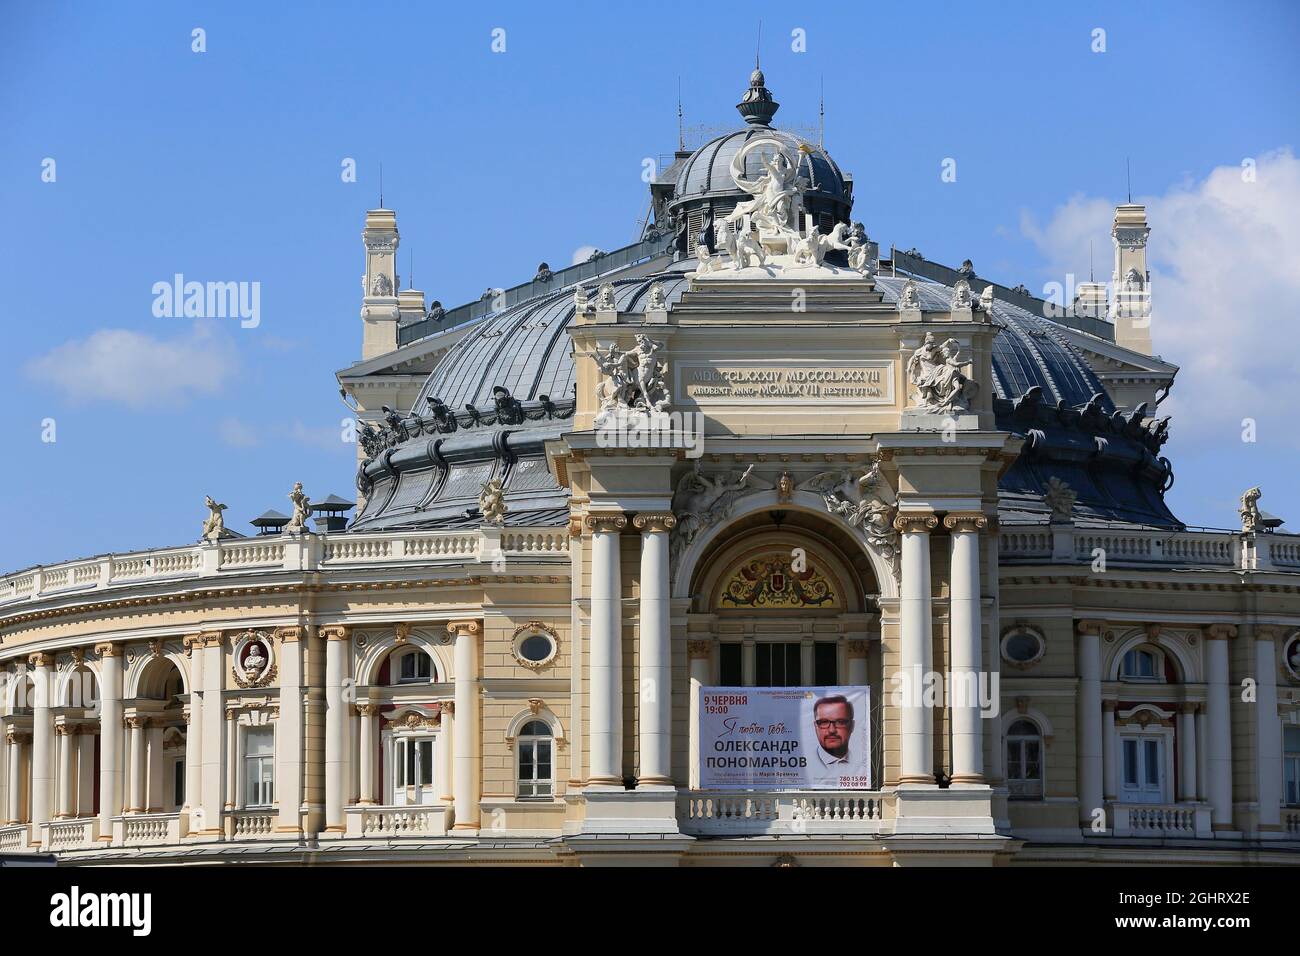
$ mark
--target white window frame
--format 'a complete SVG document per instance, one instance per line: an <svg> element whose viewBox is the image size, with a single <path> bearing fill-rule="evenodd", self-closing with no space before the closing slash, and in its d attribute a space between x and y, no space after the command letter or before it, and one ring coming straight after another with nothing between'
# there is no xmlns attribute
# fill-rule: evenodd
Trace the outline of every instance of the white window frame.
<svg viewBox="0 0 1300 956"><path fill-rule="evenodd" d="M1165 683L1165 664L1163 652L1150 645L1140 644L1125 651L1119 660L1118 679L1125 682L1142 683ZM1138 674L1128 674L1125 670L1130 655L1143 655L1150 655L1152 662L1152 672L1150 676Z"/></svg>
<svg viewBox="0 0 1300 956"><path fill-rule="evenodd" d="M516 759L515 764L516 798L522 800L554 800L556 787L556 735L553 727L544 719L537 717L524 723L521 731L536 723L546 727L546 735L521 733L515 740ZM550 771L549 776L542 778L537 775L538 760L537 751L544 744L548 752L547 762ZM526 780L523 774L523 767L526 754L531 756L533 775Z"/></svg>
<svg viewBox="0 0 1300 956"><path fill-rule="evenodd" d="M411 647L393 654L391 660L394 667L390 665L389 684L398 687L433 683L438 675L432 655L420 647ZM402 676L402 669L406 660L411 659L418 660L423 657L429 671L428 675L423 677L417 676L406 678ZM414 668L418 672L418 662Z"/></svg>
<svg viewBox="0 0 1300 956"><path fill-rule="evenodd" d="M1300 726L1292 725L1284 725L1283 730L1283 800L1285 805L1291 807L1300 806ZM1287 745L1287 735L1291 735L1294 742L1292 746Z"/></svg>
<svg viewBox="0 0 1300 956"><path fill-rule="evenodd" d="M275 797L277 736L275 727L270 723L246 726L242 735L243 752L240 756L242 775L242 808L267 808L275 805ZM255 755L249 753L249 738L253 733L264 733L270 736L270 753ZM270 768L269 781L265 780L263 773L253 774L254 766L261 772L267 764ZM263 792L263 787L269 788L268 792ZM258 791L254 795L255 785Z"/></svg>
<svg viewBox="0 0 1300 956"><path fill-rule="evenodd" d="M1045 742L1041 727L1031 718L1022 715L1013 720L1006 733L1006 778L1010 798L1020 800L1042 800L1044 796ZM1025 745L1031 742L1036 742L1038 746L1038 774L1036 778L1012 776L1013 762L1011 749L1013 744L1019 744L1019 764L1022 768L1025 763L1024 755ZM1011 733L1011 728L1023 721L1033 726L1035 731L1033 735Z"/></svg>
<svg viewBox="0 0 1300 956"><path fill-rule="evenodd" d="M383 787L387 805L394 806L430 805L437 802L441 787L441 761L442 731L431 731L423 728L412 730L399 727L385 729L383 742L384 762ZM421 771L425 768L425 758L419 754L419 745L428 743L428 784L410 783L405 780L406 752L412 747L416 748L416 762Z"/></svg>

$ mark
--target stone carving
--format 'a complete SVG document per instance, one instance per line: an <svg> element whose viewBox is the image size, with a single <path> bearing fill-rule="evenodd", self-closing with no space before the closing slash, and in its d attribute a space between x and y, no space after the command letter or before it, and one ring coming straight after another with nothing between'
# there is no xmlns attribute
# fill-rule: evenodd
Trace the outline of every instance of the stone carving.
<svg viewBox="0 0 1300 956"><path fill-rule="evenodd" d="M994 303L994 293L992 283L983 289L980 295L978 302L980 310L987 313L992 311Z"/></svg>
<svg viewBox="0 0 1300 956"><path fill-rule="evenodd" d="M822 264L826 253L832 250L850 250L850 246L845 240L844 236L849 227L844 223L837 223L829 235L824 236L814 229L806 236L795 241L793 264L798 265L810 264L818 266Z"/></svg>
<svg viewBox="0 0 1300 956"><path fill-rule="evenodd" d="M509 509L504 498L503 484L500 479L495 478L482 484L482 489L479 499L479 507L485 524L500 526L504 525L505 515Z"/></svg>
<svg viewBox="0 0 1300 956"><path fill-rule="evenodd" d="M615 299L615 291L612 283L604 283L599 287L595 304L596 311L617 311L617 307Z"/></svg>
<svg viewBox="0 0 1300 956"><path fill-rule="evenodd" d="M242 688L266 687L275 678L277 669L272 662L268 634L260 631L246 631L236 642L232 671L236 684Z"/></svg>
<svg viewBox="0 0 1300 956"><path fill-rule="evenodd" d="M728 247L732 249L733 267L737 270L745 268L752 262L759 267L765 266L767 261L767 255L760 241L750 232L742 232L734 234L724 226L727 235L732 237Z"/></svg>
<svg viewBox="0 0 1300 956"><path fill-rule="evenodd" d="M824 472L814 476L801 484L800 488L820 494L829 512L838 516L862 534L869 548L889 566L897 581L900 571L900 553L898 545L898 533L892 522L897 511L892 488L881 478L879 461L873 461L855 480L850 470Z"/></svg>
<svg viewBox="0 0 1300 956"><path fill-rule="evenodd" d="M580 283L574 287L574 298L575 312L579 314L585 313L590 310L590 303L586 288Z"/></svg>
<svg viewBox="0 0 1300 956"><path fill-rule="evenodd" d="M203 522L201 540L213 542L226 538L234 537L234 533L225 528L223 512L227 509L227 505L218 503L210 496L205 496L205 502L210 514Z"/></svg>
<svg viewBox="0 0 1300 956"><path fill-rule="evenodd" d="M662 412L669 401L666 361L659 356L665 347L663 342L638 334L635 338L635 347L624 351L611 344L604 352L598 346L594 352L594 360L604 376L596 389L596 400L600 410L596 418L596 425L602 424L610 413L622 408L651 414Z"/></svg>
<svg viewBox="0 0 1300 956"><path fill-rule="evenodd" d="M711 254L706 246L700 245L696 247L696 257L698 261L697 274L704 274L712 272L721 271L724 267L721 256Z"/></svg>
<svg viewBox="0 0 1300 956"><path fill-rule="evenodd" d="M1047 483L1044 495L1044 501L1051 510L1050 524L1072 524L1072 512L1078 494L1068 484L1056 477L1051 477Z"/></svg>
<svg viewBox="0 0 1300 956"><path fill-rule="evenodd" d="M1263 530L1262 517L1257 503L1262 494L1261 487L1252 487L1241 496L1239 511L1243 533L1254 533Z"/></svg>
<svg viewBox="0 0 1300 956"><path fill-rule="evenodd" d="M393 293L393 289L391 281L386 273L381 272L373 276L370 287L370 295L373 297L390 297Z"/></svg>
<svg viewBox="0 0 1300 956"><path fill-rule="evenodd" d="M662 285L660 282L656 281L650 285L647 295L647 302L646 307L647 311L653 310L658 311L666 310L667 306Z"/></svg>
<svg viewBox="0 0 1300 956"><path fill-rule="evenodd" d="M918 289L913 279L909 278L902 287L899 303L900 310L918 310L920 307Z"/></svg>
<svg viewBox="0 0 1300 956"><path fill-rule="evenodd" d="M865 242L853 243L851 238L848 259L849 267L869 277L872 271L872 265L869 246Z"/></svg>
<svg viewBox="0 0 1300 956"><path fill-rule="evenodd" d="M958 280L954 286L950 304L950 310L968 310L972 308L973 302L971 290L970 286L967 280L963 278Z"/></svg>
<svg viewBox="0 0 1300 956"><path fill-rule="evenodd" d="M940 347L934 344L933 333L927 332L923 344L912 353L907 366L909 381L916 392L918 408L931 412L944 413L968 411L979 386L963 373L959 342L949 338Z"/></svg>
<svg viewBox="0 0 1300 956"><path fill-rule="evenodd" d="M679 522L670 539L670 564L675 568L681 555L702 530L729 516L736 500L751 491L753 464L738 475L732 472L706 474L700 467L700 459L695 459L693 468L679 479L672 501L672 510Z"/></svg>
<svg viewBox="0 0 1300 956"><path fill-rule="evenodd" d="M426 319L431 322L437 323L442 321L446 315L445 310L440 301L434 300L431 304L426 314Z"/></svg>
<svg viewBox="0 0 1300 956"><path fill-rule="evenodd" d="M794 489L794 482L792 477L788 471L782 473L778 481L777 488L778 502L787 503L791 501Z"/></svg>
<svg viewBox="0 0 1300 956"><path fill-rule="evenodd" d="M802 199L797 185L798 165L781 142L768 136L748 141L733 157L730 168L732 179L739 188L754 197L751 201L739 203L726 219L728 223L740 224L747 219L758 229L761 238L784 235L792 232L802 205ZM744 161L749 152L764 146L773 148L773 155L760 161L765 172L755 180L745 180L744 175Z"/></svg>
<svg viewBox="0 0 1300 956"><path fill-rule="evenodd" d="M304 494L302 482L295 482L292 490L288 496L293 505L293 511L290 521L283 529L285 533L308 533L307 522L311 512L310 501L309 497Z"/></svg>

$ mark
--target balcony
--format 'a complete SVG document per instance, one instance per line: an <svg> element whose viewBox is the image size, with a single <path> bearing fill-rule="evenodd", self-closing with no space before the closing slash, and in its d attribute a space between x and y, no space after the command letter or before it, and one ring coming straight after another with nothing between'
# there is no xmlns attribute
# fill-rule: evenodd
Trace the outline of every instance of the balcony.
<svg viewBox="0 0 1300 956"><path fill-rule="evenodd" d="M440 837L446 835L450 804L436 803L434 804L396 807L352 806L346 808L346 834L349 839L394 839Z"/></svg>
<svg viewBox="0 0 1300 956"><path fill-rule="evenodd" d="M188 832L188 814L175 812L171 813L143 813L116 817L113 821L113 845L121 847L144 847L174 845L179 843Z"/></svg>
<svg viewBox="0 0 1300 956"><path fill-rule="evenodd" d="M0 827L0 853L10 853L27 852L31 850L30 841L30 828L28 824L19 824Z"/></svg>
<svg viewBox="0 0 1300 956"><path fill-rule="evenodd" d="M1172 839L1211 839L1213 835L1211 827L1211 810L1208 805L1186 804L1160 805L1132 804L1114 804L1111 808L1113 823L1113 835L1119 837L1134 837Z"/></svg>
<svg viewBox="0 0 1300 956"><path fill-rule="evenodd" d="M887 803L885 794L878 791L794 791L772 792L692 791L678 796L678 821L683 832L697 836L803 835L880 834L884 828Z"/></svg>
<svg viewBox="0 0 1300 956"><path fill-rule="evenodd" d="M42 847L50 852L56 853L72 850L85 849L101 845L97 838L99 834L99 817L85 817L62 820L56 820L43 825Z"/></svg>
<svg viewBox="0 0 1300 956"><path fill-rule="evenodd" d="M236 841L255 840L273 838L278 814L276 810L268 809L241 810L225 813L225 821L228 837Z"/></svg>

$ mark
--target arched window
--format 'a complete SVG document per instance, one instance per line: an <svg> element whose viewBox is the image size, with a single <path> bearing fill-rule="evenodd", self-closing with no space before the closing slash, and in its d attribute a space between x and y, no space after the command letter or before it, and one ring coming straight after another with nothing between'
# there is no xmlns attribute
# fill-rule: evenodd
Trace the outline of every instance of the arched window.
<svg viewBox="0 0 1300 956"><path fill-rule="evenodd" d="M1163 680L1163 670L1161 657L1154 651L1144 648L1135 648L1125 653L1121 663L1119 679L1129 681L1146 681L1159 682Z"/></svg>
<svg viewBox="0 0 1300 956"><path fill-rule="evenodd" d="M426 683L431 681L433 676L432 659L426 652L419 648L413 648L396 655L393 684L398 685L416 683Z"/></svg>
<svg viewBox="0 0 1300 956"><path fill-rule="evenodd" d="M523 798L551 798L554 792L553 771L553 752L554 742L551 729L547 723L541 720L531 720L521 730L516 742L518 757L518 797Z"/></svg>
<svg viewBox="0 0 1300 956"><path fill-rule="evenodd" d="M1042 761L1042 736L1036 724L1029 719L1017 719L1008 729L1006 737L1007 757L1007 777L1009 796L1015 799L1041 799L1043 794Z"/></svg>

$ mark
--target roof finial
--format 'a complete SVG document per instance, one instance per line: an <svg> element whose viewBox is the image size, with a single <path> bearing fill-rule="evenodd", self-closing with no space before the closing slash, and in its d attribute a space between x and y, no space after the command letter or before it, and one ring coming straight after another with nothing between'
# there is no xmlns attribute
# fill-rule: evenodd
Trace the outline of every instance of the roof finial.
<svg viewBox="0 0 1300 956"><path fill-rule="evenodd" d="M683 120L683 115L681 89L681 78L679 74L678 79L677 113L679 133L679 142L678 151L684 151L685 147Z"/></svg>
<svg viewBox="0 0 1300 956"><path fill-rule="evenodd" d="M765 86L765 77L757 65L758 59L756 54L756 67L751 75L748 88L743 95L737 108L747 123L760 126L770 126L772 118L779 106Z"/></svg>
<svg viewBox="0 0 1300 956"><path fill-rule="evenodd" d="M824 74L819 79L819 148L824 148Z"/></svg>
<svg viewBox="0 0 1300 956"><path fill-rule="evenodd" d="M762 23L761 19L758 22L758 29L755 60L755 71L760 71L761 30Z"/></svg>
<svg viewBox="0 0 1300 956"><path fill-rule="evenodd" d="M413 289L413 248L408 250L408 260L409 264L408 273L408 290Z"/></svg>

